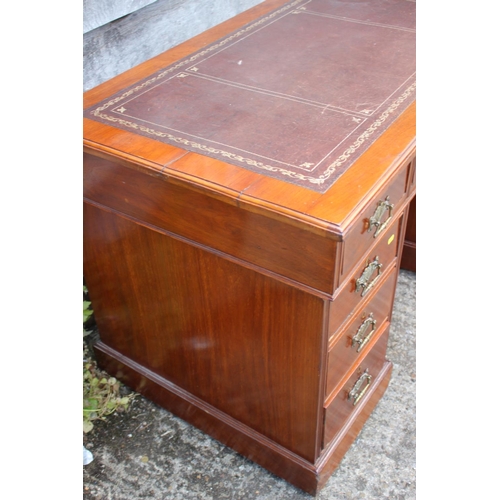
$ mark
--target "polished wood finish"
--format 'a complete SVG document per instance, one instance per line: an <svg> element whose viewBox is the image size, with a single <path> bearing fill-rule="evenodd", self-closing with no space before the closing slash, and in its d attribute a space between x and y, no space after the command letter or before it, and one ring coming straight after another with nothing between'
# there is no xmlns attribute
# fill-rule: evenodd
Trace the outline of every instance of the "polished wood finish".
<svg viewBox="0 0 500 500"><path fill-rule="evenodd" d="M325 403L325 421L323 446L327 446L335 437L355 410L357 405L362 398L367 397L367 392L363 393L363 390L368 389L381 371L385 363L385 354L387 346L388 336L388 326L386 323L378 335L375 343L348 372L345 377L348 380L343 384L342 388L332 394ZM361 378L365 373L374 378L370 383L364 382ZM359 389L356 390L356 383L360 383Z"/></svg>
<svg viewBox="0 0 500 500"><path fill-rule="evenodd" d="M262 434L313 463L319 453L315 445L315 435L318 418L318 395L321 390L318 374L322 364L323 320L327 308L325 300L223 258L212 252L142 226L122 217L87 204L85 210L85 273L94 309L106 312L98 320L103 343L249 427L259 430ZM105 270L107 287L98 281L101 270Z"/></svg>
<svg viewBox="0 0 500 500"><path fill-rule="evenodd" d="M377 259L381 266L380 270L374 273L373 277L370 282L374 280L378 275L379 280L389 273L396 261L399 255L401 241L404 228L404 212L389 225L389 226L377 239L369 249L369 253L362 258L351 276L346 279L342 288L331 303L331 312L329 318L329 333L333 335L346 320L354 309L357 308L364 298L367 298L373 294L373 289L369 290L362 296L362 290L358 290L356 285L357 281L361 278L366 268Z"/></svg>
<svg viewBox="0 0 500 500"><path fill-rule="evenodd" d="M363 426L378 402L383 395L389 383L393 365L391 362L386 361L382 369L373 383L369 391L339 432L329 445L325 448L324 453L320 458L316 464L319 473L317 483L314 490L310 490L304 489L314 495L323 487L328 480L330 476L339 465L343 457L362 429Z"/></svg>
<svg viewBox="0 0 500 500"><path fill-rule="evenodd" d="M375 229L369 229L367 221L376 211L378 203L387 200L395 207L392 210L392 219L398 212L400 207L404 205L410 188L408 181L411 171L413 161L407 161L405 168L401 169L398 174L393 176L388 185L386 186L372 197L372 201L359 215L352 225L352 229L348 233L345 238L345 242L343 250L341 277L345 276L360 259L364 251L372 244L374 239L380 239L375 234ZM387 220L388 215L384 214L383 221Z"/></svg>
<svg viewBox="0 0 500 500"><path fill-rule="evenodd" d="M392 366L385 358L396 281L404 243L408 206L415 193L415 106L413 102L324 194L295 185L89 119L84 119L84 272L100 334L95 350L101 366L141 393L291 483L313 494L320 490L342 458L387 387ZM285 0L268 0L231 20L85 93L86 108L282 5ZM379 202L388 197L394 206L387 226L377 236L367 226ZM359 353L350 346L360 324L370 313L377 320L377 330ZM375 258L382 266L374 284L363 296L355 286ZM368 388L355 406L347 395L366 368L372 377Z"/></svg>
<svg viewBox="0 0 500 500"><path fill-rule="evenodd" d="M335 241L294 225L286 224L258 213L239 209L236 199L207 194L186 184L173 182L163 176L151 176L130 168L125 168L116 162L86 154L84 158L84 189L89 199L103 206L110 206L129 217L161 230L167 231L212 248L251 264L258 266L329 294L333 293L334 264L336 248Z"/></svg>
<svg viewBox="0 0 500 500"><path fill-rule="evenodd" d="M355 365L364 353L370 350L377 339L386 321L389 321L397 277L397 272L395 266L388 277L379 283L378 289L374 290L374 295L357 310L352 315L347 326L341 330L339 334L333 335L329 343L327 375L325 400L329 400L342 381L338 376L339 373L347 373L350 367ZM372 335L365 345L354 342L357 333L366 321L369 327L365 336Z"/></svg>

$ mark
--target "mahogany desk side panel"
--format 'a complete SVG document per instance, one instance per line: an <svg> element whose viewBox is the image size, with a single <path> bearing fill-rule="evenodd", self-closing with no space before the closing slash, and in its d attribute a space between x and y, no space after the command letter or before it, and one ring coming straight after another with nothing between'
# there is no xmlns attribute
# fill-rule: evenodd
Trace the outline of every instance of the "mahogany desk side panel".
<svg viewBox="0 0 500 500"><path fill-rule="evenodd" d="M319 374L321 369L325 300L229 261L214 253L145 227L86 203L85 210L85 276L89 276L88 287L96 291L91 300L98 312L102 343L235 419L312 462L316 459L316 422L320 417L317 403L321 388Z"/></svg>

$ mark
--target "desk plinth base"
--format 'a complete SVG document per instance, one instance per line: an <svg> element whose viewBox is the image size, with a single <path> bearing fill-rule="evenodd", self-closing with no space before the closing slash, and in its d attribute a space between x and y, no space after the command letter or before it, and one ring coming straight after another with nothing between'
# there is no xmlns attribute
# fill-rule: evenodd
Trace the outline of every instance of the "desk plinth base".
<svg viewBox="0 0 500 500"><path fill-rule="evenodd" d="M326 483L361 430L363 426L388 386L392 370L392 363L387 361L368 393L333 441L322 453L314 465L226 414L220 411L160 376L98 341L94 347L96 357L101 368L122 381L132 389L152 401L283 479L312 495L316 495Z"/></svg>

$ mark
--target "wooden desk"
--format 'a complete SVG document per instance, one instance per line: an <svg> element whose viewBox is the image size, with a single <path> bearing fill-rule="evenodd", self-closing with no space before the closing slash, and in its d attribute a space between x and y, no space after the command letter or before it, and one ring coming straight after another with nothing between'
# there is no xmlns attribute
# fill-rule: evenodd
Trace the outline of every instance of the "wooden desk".
<svg viewBox="0 0 500 500"><path fill-rule="evenodd" d="M101 338L95 349L102 367L140 393L305 491L315 494L333 472L387 387L392 365L385 358L394 294L405 232L408 205L415 192L415 136L414 3L402 0L380 0L365 4L318 0L270 0L87 92L84 97L84 272Z"/></svg>

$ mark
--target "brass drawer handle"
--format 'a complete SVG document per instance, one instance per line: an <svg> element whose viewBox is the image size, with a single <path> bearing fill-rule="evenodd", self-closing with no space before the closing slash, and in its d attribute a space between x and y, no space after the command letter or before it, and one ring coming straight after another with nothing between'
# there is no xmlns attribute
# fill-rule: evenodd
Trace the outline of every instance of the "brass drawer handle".
<svg viewBox="0 0 500 500"><path fill-rule="evenodd" d="M380 277L380 270L383 266L379 261L377 255L374 260L365 267L362 274L356 281L356 292L359 292L361 289L361 296L364 296L374 285ZM370 282L371 277L376 270L377 274Z"/></svg>
<svg viewBox="0 0 500 500"><path fill-rule="evenodd" d="M357 352L360 352L370 339L375 331L377 322L374 318L371 312L367 319L365 319L358 329L352 340L352 347L358 345ZM369 329L371 325L371 331Z"/></svg>
<svg viewBox="0 0 500 500"><path fill-rule="evenodd" d="M354 406L359 402L368 389L370 385L373 377L369 374L367 368L365 371L356 382L350 391L348 395L348 400L352 400Z"/></svg>
<svg viewBox="0 0 500 500"><path fill-rule="evenodd" d="M374 228L376 228L374 235L374 239L383 231L388 224L392 217L392 211L395 205L389 203L389 195L384 200L379 201L375 212L371 218L370 216L369 222L368 233ZM381 224L381 220L387 209L388 211L388 216L386 220Z"/></svg>

